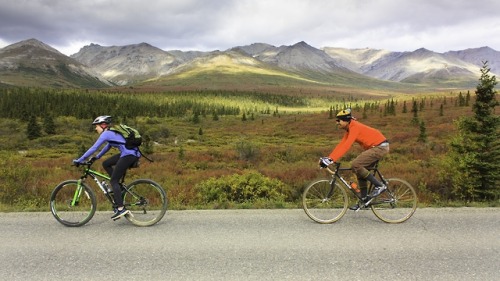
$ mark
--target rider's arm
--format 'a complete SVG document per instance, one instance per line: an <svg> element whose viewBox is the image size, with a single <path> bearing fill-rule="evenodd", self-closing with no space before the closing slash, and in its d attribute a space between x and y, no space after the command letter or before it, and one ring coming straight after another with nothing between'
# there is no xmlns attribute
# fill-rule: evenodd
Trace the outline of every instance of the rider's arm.
<svg viewBox="0 0 500 281"><path fill-rule="evenodd" d="M81 157L76 160L76 161L80 163L84 161L94 154L107 140L106 131L102 133L101 133L99 137L93 145L93 146L88 149ZM107 147L109 145L108 143ZM103 149L104 150L106 147Z"/></svg>
<svg viewBox="0 0 500 281"><path fill-rule="evenodd" d="M110 150L111 146L108 142L105 147L96 155L96 158L99 159L106 153Z"/></svg>
<svg viewBox="0 0 500 281"><path fill-rule="evenodd" d="M348 151L356 140L356 138L359 133L357 128L353 126L349 128L349 132L346 132L340 142L333 150L330 154L329 156L334 162L338 162L343 155Z"/></svg>

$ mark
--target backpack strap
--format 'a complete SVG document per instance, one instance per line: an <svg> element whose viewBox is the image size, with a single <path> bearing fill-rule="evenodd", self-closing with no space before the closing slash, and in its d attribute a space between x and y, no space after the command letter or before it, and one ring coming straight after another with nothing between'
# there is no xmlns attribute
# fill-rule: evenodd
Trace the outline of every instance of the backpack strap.
<svg viewBox="0 0 500 281"><path fill-rule="evenodd" d="M155 162L153 160L148 157L141 151L139 147L137 147L137 148L141 155L142 156L150 162Z"/></svg>

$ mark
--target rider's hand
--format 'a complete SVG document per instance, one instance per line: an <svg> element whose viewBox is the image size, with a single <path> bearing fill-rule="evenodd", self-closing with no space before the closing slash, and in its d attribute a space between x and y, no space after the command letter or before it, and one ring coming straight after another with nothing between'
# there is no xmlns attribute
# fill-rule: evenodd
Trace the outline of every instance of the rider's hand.
<svg viewBox="0 0 500 281"><path fill-rule="evenodd" d="M78 167L81 163L77 160L79 159L75 159L72 161L73 165L74 165Z"/></svg>
<svg viewBox="0 0 500 281"><path fill-rule="evenodd" d="M91 157L90 162L92 163L99 159L100 158L95 157Z"/></svg>
<svg viewBox="0 0 500 281"><path fill-rule="evenodd" d="M327 157L323 157L321 158L320 158L319 162L319 166L322 168L326 168L330 165L334 163L334 162L331 158Z"/></svg>

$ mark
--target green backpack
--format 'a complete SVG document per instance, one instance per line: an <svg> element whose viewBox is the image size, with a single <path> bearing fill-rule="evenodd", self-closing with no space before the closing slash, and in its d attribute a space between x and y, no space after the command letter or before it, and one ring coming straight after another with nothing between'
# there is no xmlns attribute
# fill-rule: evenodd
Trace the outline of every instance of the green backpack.
<svg viewBox="0 0 500 281"><path fill-rule="evenodd" d="M125 146L127 149L131 149L139 147L142 143L142 137L138 130L129 126L122 124L118 124L120 125L113 126L109 129L112 131L116 132L120 134L124 137L125 141Z"/></svg>

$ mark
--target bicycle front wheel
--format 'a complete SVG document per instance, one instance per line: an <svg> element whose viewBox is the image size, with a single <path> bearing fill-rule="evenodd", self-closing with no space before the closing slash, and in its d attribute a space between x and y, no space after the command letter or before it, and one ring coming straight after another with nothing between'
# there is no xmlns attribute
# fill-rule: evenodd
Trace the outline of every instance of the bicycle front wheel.
<svg viewBox="0 0 500 281"><path fill-rule="evenodd" d="M331 184L331 180L325 179L312 182L304 191L302 201L304 211L313 221L324 224L333 223L339 220L346 212L348 208L348 197L345 189L337 183L332 186Z"/></svg>
<svg viewBox="0 0 500 281"><path fill-rule="evenodd" d="M150 226L155 224L161 220L165 214L167 209L167 198L166 193L162 187L157 183L148 179L139 179L129 184L126 191L123 196L125 206L131 211L131 215L127 215L126 217L129 221L138 226Z"/></svg>
<svg viewBox="0 0 500 281"><path fill-rule="evenodd" d="M53 191L50 198L50 206L51 212L58 222L66 226L75 227L81 226L87 223L94 216L96 209L96 200L95 195L91 188L84 183L78 184L78 180L68 180L59 184Z"/></svg>
<svg viewBox="0 0 500 281"><path fill-rule="evenodd" d="M414 213L417 207L417 196L413 187L407 182L400 179L394 178L387 180L388 186L387 190L382 193L377 197L374 200L371 204L371 209L375 215L381 220L387 223L401 223L409 219Z"/></svg>

